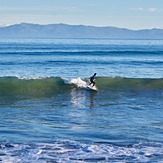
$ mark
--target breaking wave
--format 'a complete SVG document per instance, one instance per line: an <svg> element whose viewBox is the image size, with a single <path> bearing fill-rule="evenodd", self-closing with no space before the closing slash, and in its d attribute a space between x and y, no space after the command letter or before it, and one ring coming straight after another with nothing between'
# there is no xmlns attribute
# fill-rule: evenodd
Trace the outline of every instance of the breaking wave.
<svg viewBox="0 0 163 163"><path fill-rule="evenodd" d="M0 144L0 161L6 162L38 162L42 163L47 162L74 162L72 163L81 162L160 162L163 158L162 153L163 151L162 144L158 143L143 143L133 145L121 146L109 144L102 143L96 143L90 144L67 140L57 140L52 143L22 144Z"/></svg>
<svg viewBox="0 0 163 163"><path fill-rule="evenodd" d="M0 96L11 95L27 95L34 96L52 96L56 94L63 93L67 93L72 89L76 88L80 90L81 89L85 89L85 88L88 82L89 84L89 79L83 79L79 78L67 79L59 77L55 77L35 78L28 78L8 77L0 77ZM163 90L163 79L150 79L144 78L146 79L138 78L133 78L113 77L98 77L96 80L96 85L99 91L104 91L111 90L109 91L121 90L125 91L130 90L138 90L142 91L147 90Z"/></svg>

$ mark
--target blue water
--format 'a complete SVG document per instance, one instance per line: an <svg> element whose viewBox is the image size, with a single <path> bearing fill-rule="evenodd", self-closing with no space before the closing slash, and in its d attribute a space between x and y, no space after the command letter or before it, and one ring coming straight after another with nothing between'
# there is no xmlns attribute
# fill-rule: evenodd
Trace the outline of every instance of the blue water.
<svg viewBox="0 0 163 163"><path fill-rule="evenodd" d="M140 78L144 77L149 78L162 78L163 75L161 74L163 63L163 56L162 58L163 50L163 40L110 40L88 39L90 40L84 39L79 40L77 39L71 39L69 40L65 39L47 40L49 39L39 40L32 40L28 39L24 40L20 39L16 40L8 40L0 40L0 50L1 64L0 68L1 72L0 76L18 76L23 77L54 76L75 77L86 77L96 71L100 76L116 76L131 77Z"/></svg>
<svg viewBox="0 0 163 163"><path fill-rule="evenodd" d="M64 162L163 162L163 109L163 40L121 40L99 39L1 39L0 42L0 145L0 161L5 162ZM98 91L91 91L86 89L85 84L89 82L89 77L95 72L97 73L96 84Z"/></svg>

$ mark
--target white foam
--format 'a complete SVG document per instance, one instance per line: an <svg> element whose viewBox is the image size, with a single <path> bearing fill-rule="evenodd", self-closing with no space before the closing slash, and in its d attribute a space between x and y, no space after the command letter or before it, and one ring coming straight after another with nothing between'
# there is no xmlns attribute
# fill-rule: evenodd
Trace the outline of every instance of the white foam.
<svg viewBox="0 0 163 163"><path fill-rule="evenodd" d="M7 75L8 76L1 75L0 77L4 77L9 78L7 77L13 78L17 78L22 80L26 80L37 79L42 79L51 78L51 76L23 76L17 75L13 76Z"/></svg>
<svg viewBox="0 0 163 163"><path fill-rule="evenodd" d="M158 162L162 160L163 158L162 154L163 152L162 144L150 143L152 144L137 144L133 146L119 146L108 144L96 144L82 143L74 141L66 140L57 140L56 142L50 143L25 144L13 144L10 146L0 146L0 159L1 161L6 163L11 162L17 163L24 162L34 162L43 163L48 161L51 162L90 162L109 162L109 160L113 161L114 162L120 161L121 162L150 162L154 161Z"/></svg>
<svg viewBox="0 0 163 163"><path fill-rule="evenodd" d="M79 88L86 88L87 84L86 82L79 77L77 78L69 79L63 78L64 82L67 84L73 84L77 86Z"/></svg>

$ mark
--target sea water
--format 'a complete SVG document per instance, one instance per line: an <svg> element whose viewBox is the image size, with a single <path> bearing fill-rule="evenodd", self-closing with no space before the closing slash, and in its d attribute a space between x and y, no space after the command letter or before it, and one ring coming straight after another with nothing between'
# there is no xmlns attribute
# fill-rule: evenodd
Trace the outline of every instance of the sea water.
<svg viewBox="0 0 163 163"><path fill-rule="evenodd" d="M100 39L4 39L0 39L0 147L0 162L13 163L36 162L40 163L49 162L149 162L163 162L163 48L163 40L122 40ZM89 77L97 72L96 83L97 91L92 91L85 89L86 84L89 83Z"/></svg>

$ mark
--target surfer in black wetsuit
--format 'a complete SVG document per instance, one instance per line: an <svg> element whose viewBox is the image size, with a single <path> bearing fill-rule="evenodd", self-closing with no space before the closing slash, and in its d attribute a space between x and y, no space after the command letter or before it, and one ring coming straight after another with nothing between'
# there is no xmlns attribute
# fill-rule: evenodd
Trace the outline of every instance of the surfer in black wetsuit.
<svg viewBox="0 0 163 163"><path fill-rule="evenodd" d="M95 85L95 81L94 83L95 77L97 73L94 73L94 75L90 77L90 84L89 85L93 84L92 87Z"/></svg>

